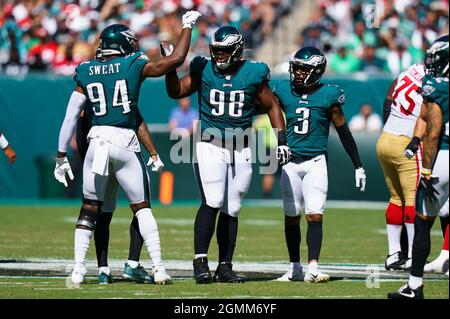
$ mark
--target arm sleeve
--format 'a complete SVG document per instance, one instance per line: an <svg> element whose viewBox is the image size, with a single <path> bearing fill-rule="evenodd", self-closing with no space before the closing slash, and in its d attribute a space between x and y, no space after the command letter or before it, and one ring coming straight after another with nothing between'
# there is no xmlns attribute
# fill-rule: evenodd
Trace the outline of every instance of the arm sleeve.
<svg viewBox="0 0 450 319"><path fill-rule="evenodd" d="M351 133L347 124L345 124L339 127L336 127L336 130L343 145L346 151L350 157L354 166L355 169L362 167L356 143Z"/></svg>
<svg viewBox="0 0 450 319"><path fill-rule="evenodd" d="M67 106L66 114L60 131L58 145L58 152L67 152L67 148L73 135L76 128L77 121L80 116L84 103L86 99L85 95L78 92L74 91L71 96Z"/></svg>

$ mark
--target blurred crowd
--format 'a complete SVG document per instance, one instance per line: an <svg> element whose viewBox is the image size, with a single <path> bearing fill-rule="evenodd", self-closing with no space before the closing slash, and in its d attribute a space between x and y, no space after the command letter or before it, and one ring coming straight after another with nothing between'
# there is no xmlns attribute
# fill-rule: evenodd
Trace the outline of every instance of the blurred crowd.
<svg viewBox="0 0 450 319"><path fill-rule="evenodd" d="M297 46L314 46L323 50L327 57L328 63L327 72L337 74L348 74L360 71L365 73L382 72L389 72L394 75L398 75L404 69L414 63L423 63L424 52L437 37L448 32L449 28L449 15L448 0L325 0L319 0L317 9L313 12L307 24L299 33L297 39ZM281 72L287 72L288 68L286 62L291 57L286 57L284 63L279 64L275 69Z"/></svg>
<svg viewBox="0 0 450 319"><path fill-rule="evenodd" d="M295 1L291 0L116 0L23 0L19 1L0 0L0 73L11 75L20 75L32 71L71 75L78 63L94 57L100 32L106 26L115 23L121 23L129 26L139 37L140 48L151 58L159 55L159 42L175 43L181 30L180 20L183 13L192 9L198 10L203 14L193 33L190 55L187 61L194 55L203 54L209 55L209 39L218 26L226 24L239 27L245 38L247 49L251 49L262 43L263 39L271 34L280 17L287 14Z"/></svg>

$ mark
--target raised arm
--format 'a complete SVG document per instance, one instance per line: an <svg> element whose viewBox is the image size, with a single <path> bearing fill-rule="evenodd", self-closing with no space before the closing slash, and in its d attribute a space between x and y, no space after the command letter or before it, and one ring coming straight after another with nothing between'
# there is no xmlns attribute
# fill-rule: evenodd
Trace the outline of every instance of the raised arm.
<svg viewBox="0 0 450 319"><path fill-rule="evenodd" d="M182 20L183 27L182 32L180 36L173 52L171 55L165 56L162 57L153 61L149 61L144 67L142 73L142 77L158 77L163 75L171 71L173 71L178 67L182 65L186 57L189 50L192 30L192 27L195 23L198 18L201 14L196 11L189 11L183 15Z"/></svg>
<svg viewBox="0 0 450 319"><path fill-rule="evenodd" d="M200 83L199 76L195 73L190 73L186 74L183 78L179 78L175 70L174 72L167 73L165 78L166 88L167 92L170 97L174 99L178 99L189 96L198 90Z"/></svg>

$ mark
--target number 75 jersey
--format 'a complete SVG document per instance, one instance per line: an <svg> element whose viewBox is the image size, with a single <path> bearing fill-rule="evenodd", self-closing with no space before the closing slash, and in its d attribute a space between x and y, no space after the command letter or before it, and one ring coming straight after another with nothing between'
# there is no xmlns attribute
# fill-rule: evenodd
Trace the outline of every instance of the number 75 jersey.
<svg viewBox="0 0 450 319"><path fill-rule="evenodd" d="M421 107L423 99L420 93L422 86L422 80L425 74L424 65L420 64L414 64L398 76L396 86L393 92L391 109L389 117L385 125L383 130L393 134L406 136L411 138L413 135L415 125L417 118L420 114Z"/></svg>
<svg viewBox="0 0 450 319"><path fill-rule="evenodd" d="M76 69L74 79L78 85L82 88L87 98L84 108L91 120L91 126L111 126L131 129L136 131L136 116L138 105L139 94L142 81L142 70L149 59L141 52L137 52L123 57L117 57L107 61L91 60L80 64Z"/></svg>
<svg viewBox="0 0 450 319"><path fill-rule="evenodd" d="M224 138L226 129L240 129L245 130L252 127L252 121L257 109L256 98L262 83L270 79L270 71L268 67L265 63L257 61L244 61L236 72L228 74L220 74L211 59L203 56L197 56L190 62L190 73L199 75L201 81L198 92L199 106L199 117L201 125L201 132L211 128L218 129Z"/></svg>

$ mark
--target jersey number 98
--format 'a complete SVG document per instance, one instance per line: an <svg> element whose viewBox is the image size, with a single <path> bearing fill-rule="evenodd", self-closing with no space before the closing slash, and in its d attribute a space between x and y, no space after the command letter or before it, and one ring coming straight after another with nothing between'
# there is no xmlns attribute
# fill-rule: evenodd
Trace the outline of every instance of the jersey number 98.
<svg viewBox="0 0 450 319"><path fill-rule="evenodd" d="M245 95L244 90L239 90L227 92L221 91L213 88L210 92L210 103L213 107L212 112L213 115L218 116L224 115L225 111L225 106L226 102L224 101L228 100L228 114L233 117L238 117L242 116L242 110L244 105ZM229 99L224 98L229 94Z"/></svg>

